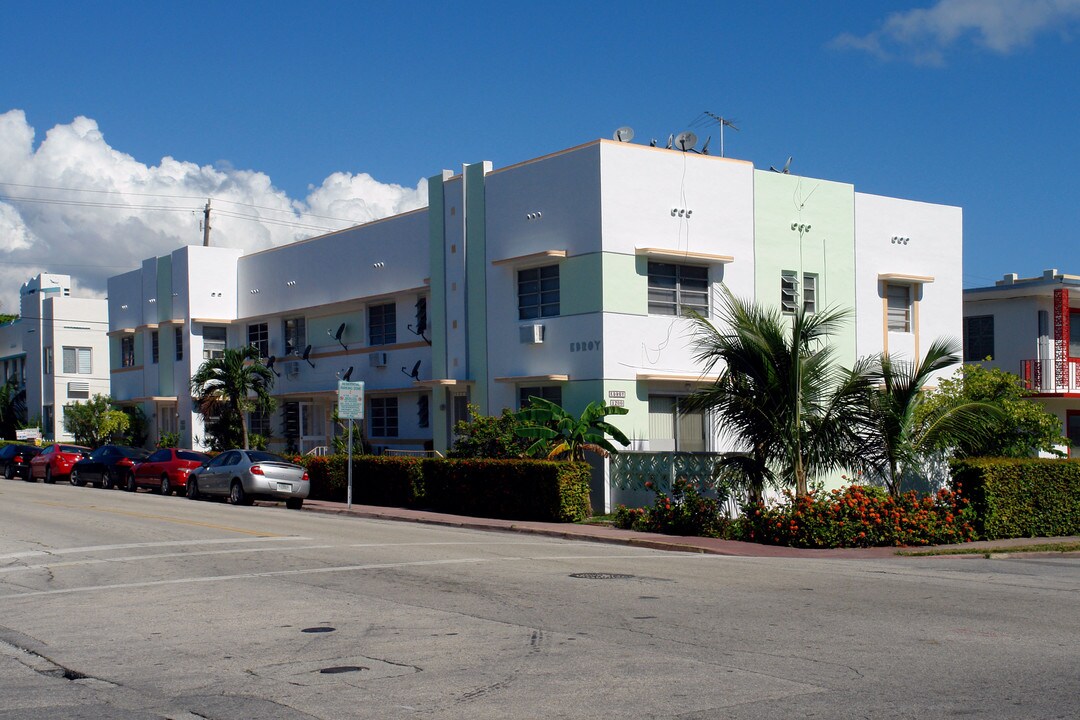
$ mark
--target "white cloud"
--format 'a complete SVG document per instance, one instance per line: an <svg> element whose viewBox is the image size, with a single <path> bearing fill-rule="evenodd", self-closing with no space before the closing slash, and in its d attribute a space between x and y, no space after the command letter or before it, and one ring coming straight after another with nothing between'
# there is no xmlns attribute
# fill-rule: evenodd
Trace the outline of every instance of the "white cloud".
<svg viewBox="0 0 1080 720"><path fill-rule="evenodd" d="M148 166L109 146L95 121L84 116L50 129L35 150L35 132L20 109L0 114L0 240L0 312L18 312L18 288L27 278L44 271L72 275L77 295L104 295L107 277L137 268L143 259L168 253L179 246L202 243L202 211L206 198L212 198L211 244L256 251L424 206L426 202L426 180L420 180L416 188L380 183L367 174L333 173L303 199L292 199L273 185L269 176L256 171L198 165L165 156L157 166Z"/></svg>
<svg viewBox="0 0 1080 720"><path fill-rule="evenodd" d="M1008 54L1019 48L1029 46L1038 35L1055 31L1065 35L1069 26L1080 20L1080 0L939 0L933 7L894 13L888 16L879 29L865 35L842 34L832 41L834 47L863 50L883 59L907 59L918 64L944 65L945 51L965 38L971 37L976 44L998 54Z"/></svg>

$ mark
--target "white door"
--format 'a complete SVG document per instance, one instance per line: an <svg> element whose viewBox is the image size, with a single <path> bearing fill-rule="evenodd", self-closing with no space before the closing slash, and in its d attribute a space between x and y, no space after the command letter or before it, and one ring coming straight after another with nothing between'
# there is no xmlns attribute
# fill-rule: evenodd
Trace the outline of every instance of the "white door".
<svg viewBox="0 0 1080 720"><path fill-rule="evenodd" d="M316 447L327 445L325 422L325 411L322 406L313 402L301 402L299 406L300 420L300 429L299 448L302 455Z"/></svg>

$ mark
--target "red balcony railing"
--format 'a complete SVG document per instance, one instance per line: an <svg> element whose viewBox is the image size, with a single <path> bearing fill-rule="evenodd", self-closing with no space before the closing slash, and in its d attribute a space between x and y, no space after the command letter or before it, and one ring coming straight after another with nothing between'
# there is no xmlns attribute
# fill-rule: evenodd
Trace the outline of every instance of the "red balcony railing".
<svg viewBox="0 0 1080 720"><path fill-rule="evenodd" d="M1020 376L1026 388L1033 393L1057 394L1062 393L1080 393L1080 358L1075 359L1070 358L1067 365L1062 373L1058 373L1055 360L1051 359L1033 359L1021 361Z"/></svg>

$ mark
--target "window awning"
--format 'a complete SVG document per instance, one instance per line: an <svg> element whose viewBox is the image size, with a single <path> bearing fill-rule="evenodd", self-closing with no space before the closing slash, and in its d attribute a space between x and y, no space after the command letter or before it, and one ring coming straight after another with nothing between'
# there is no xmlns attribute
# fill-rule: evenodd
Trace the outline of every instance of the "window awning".
<svg viewBox="0 0 1080 720"><path fill-rule="evenodd" d="M639 256L646 256L653 260L672 261L685 261L712 264L727 264L735 261L733 256L674 249L646 247L635 248L635 254Z"/></svg>
<svg viewBox="0 0 1080 720"><path fill-rule="evenodd" d="M935 281L934 276L928 276L900 273L878 273L878 282L888 282L914 284L929 284Z"/></svg>
<svg viewBox="0 0 1080 720"><path fill-rule="evenodd" d="M523 265L535 263L539 263L550 260L560 260L567 257L567 250L545 250L539 252L495 260L490 263L494 266L505 265Z"/></svg>

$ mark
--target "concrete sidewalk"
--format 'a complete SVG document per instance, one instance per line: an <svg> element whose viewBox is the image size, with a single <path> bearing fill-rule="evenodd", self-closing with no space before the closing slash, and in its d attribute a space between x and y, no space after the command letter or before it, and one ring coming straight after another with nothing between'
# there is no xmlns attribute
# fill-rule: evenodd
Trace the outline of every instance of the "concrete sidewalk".
<svg viewBox="0 0 1080 720"><path fill-rule="evenodd" d="M501 520L445 514L419 510L353 504L351 510L346 504L319 500L306 500L304 506L305 511L405 522L414 522L480 530L514 532L567 539L626 545L654 549L746 557L853 559L905 558L893 547L868 548L802 549L711 538L675 536L631 531L600 525ZM978 548L994 554L1001 554L1022 546L1059 541L1080 541L1077 537L1064 538L1023 538L967 543L964 548ZM1080 557L1080 553L1056 553L1045 553L1057 557ZM951 558L982 557L974 554L942 556ZM918 551L930 548L911 548Z"/></svg>

